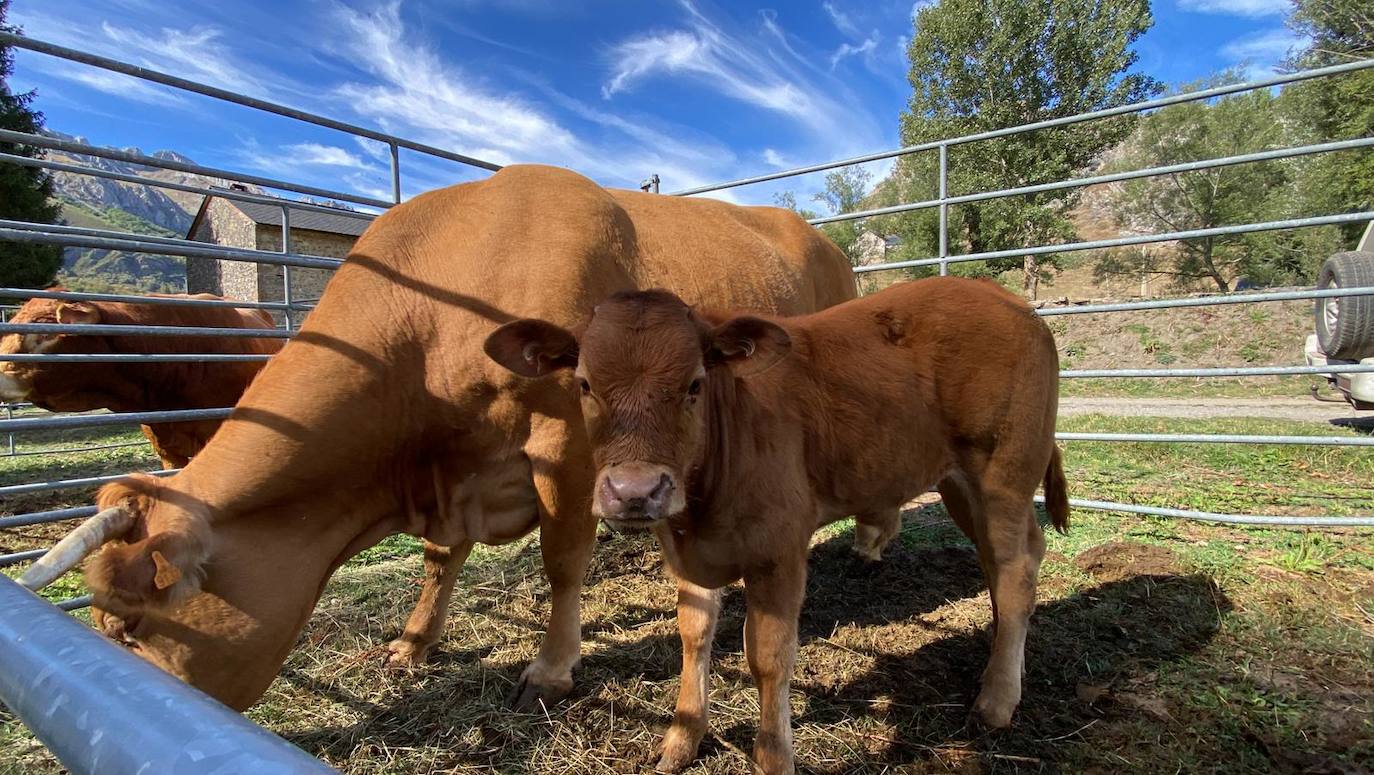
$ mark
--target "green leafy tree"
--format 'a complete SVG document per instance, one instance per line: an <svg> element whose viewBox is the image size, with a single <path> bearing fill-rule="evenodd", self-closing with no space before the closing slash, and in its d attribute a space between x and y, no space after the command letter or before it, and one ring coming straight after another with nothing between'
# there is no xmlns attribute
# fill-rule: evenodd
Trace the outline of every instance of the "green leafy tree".
<svg viewBox="0 0 1374 775"><path fill-rule="evenodd" d="M1296 69L1314 68L1374 57L1374 6L1367 0L1296 0L1288 25L1310 45L1291 56L1289 64ZM1374 136L1374 70L1363 71L1296 84L1285 88L1284 96L1296 124L1308 130L1310 142ZM1350 151L1320 156L1299 183L1300 199L1307 210L1326 213L1374 207L1374 155L1366 151ZM1341 229L1347 241L1351 243L1364 228L1364 224L1350 224Z"/></svg>
<svg viewBox="0 0 1374 775"><path fill-rule="evenodd" d="M871 172L859 167L846 167L827 173L825 188L813 196L813 200L824 207L827 214L834 215L864 209L863 202L872 178ZM857 250L857 243L864 226L862 220L848 220L829 223L821 226L822 231L846 253L852 266L858 266L861 258Z"/></svg>
<svg viewBox="0 0 1374 775"><path fill-rule="evenodd" d="M1273 160L1190 171L1114 184L1107 203L1118 228L1133 233L1154 233L1211 228L1292 217L1301 210L1294 184L1303 168L1299 160ZM1310 281L1316 265L1334 243L1334 231L1313 230L1205 237L1165 246L1154 245L1107 252L1098 258L1095 268L1098 275L1168 276L1182 287L1202 280L1227 293L1241 276L1256 286ZM1184 103L1164 108L1142 119L1133 135L1121 147L1108 170L1129 170L1252 153L1287 146L1294 141L1278 97L1269 90L1257 90L1213 100ZM1241 81L1239 72L1228 72L1201 83L1186 85L1181 91L1193 91Z"/></svg>
<svg viewBox="0 0 1374 775"><path fill-rule="evenodd" d="M43 223L56 223L61 208L52 199L52 178L43 170L0 162L0 218ZM62 248L55 246L0 242L0 285L41 288L52 283L62 262ZM28 133L36 133L42 129L42 114L30 109L34 93L12 94L7 83L13 67L13 56L9 47L0 45L0 128ZM34 158L41 153L40 149L26 145L0 142L0 152ZM5 24L10 0L0 0L0 31L17 32L16 28Z"/></svg>
<svg viewBox="0 0 1374 775"><path fill-rule="evenodd" d="M1159 91L1154 79L1131 70L1137 58L1130 46L1154 23L1147 0L944 0L919 11L908 53L913 94L900 122L903 143L913 144L1062 117L1140 101ZM950 147L948 193L956 195L1065 179L1084 170L1131 132L1132 120L1124 116ZM1062 191L976 203L950 208L951 253L961 244L971 253L1072 240L1076 234L1066 215L1078 202L1078 191ZM993 272L1022 266L1024 288L1032 298L1046 269L1057 264L1057 257L1042 255L990 262ZM934 152L903 161L909 181L936 181ZM927 189L906 192L913 199L932 198L937 192Z"/></svg>

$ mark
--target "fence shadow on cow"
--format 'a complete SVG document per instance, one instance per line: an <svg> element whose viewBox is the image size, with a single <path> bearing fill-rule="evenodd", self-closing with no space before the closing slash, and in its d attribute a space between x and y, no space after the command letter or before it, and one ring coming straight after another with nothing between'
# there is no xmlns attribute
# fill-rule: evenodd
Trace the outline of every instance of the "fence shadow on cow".
<svg viewBox="0 0 1374 775"><path fill-rule="evenodd" d="M983 612L987 604L981 573L971 546L893 545L881 567L863 567L851 558L852 531L846 530L818 545L812 555L795 691L804 697L797 717L799 750L805 762L808 731L868 718L890 732L868 740L860 760L848 760L834 772L879 770L896 765L941 767L949 747L957 747L993 762L1053 762L1056 746L1089 743L1104 710L1083 700L1079 685L1111 686L1129 682L1196 652L1210 641L1231 604L1206 575L1150 571L1151 575L1124 575L1038 606L1028 647L1025 701L1010 733L980 734L965 725L989 649L985 633L963 613L943 622L948 610ZM360 748L431 748L436 766L510 766L533 758L559 735L586 735L623 758L648 762L658 735L669 720L680 655L670 607L628 603L590 611L583 628L589 644L574 698L550 712L552 721L511 714L501 706L501 692L517 679L522 660L500 657L510 643L462 623L466 616L518 626L528 618L496 598L458 603L450 630L471 630L470 636L446 639L430 668L378 696L291 668L283 676L293 688L348 707L354 715L350 723L305 729L286 736L309 751L343 761ZM713 689L718 699L739 704L752 685L740 659L744 596L736 586L727 592L716 642ZM589 584L672 584L662 577L649 540L619 537L602 540ZM753 719L721 713L701 749L704 758L723 754L723 743L747 750L754 732ZM871 640L862 669L838 668L836 632L848 628ZM531 543L506 561L505 574L537 571L538 547ZM651 634L597 645L598 634L642 630Z"/></svg>

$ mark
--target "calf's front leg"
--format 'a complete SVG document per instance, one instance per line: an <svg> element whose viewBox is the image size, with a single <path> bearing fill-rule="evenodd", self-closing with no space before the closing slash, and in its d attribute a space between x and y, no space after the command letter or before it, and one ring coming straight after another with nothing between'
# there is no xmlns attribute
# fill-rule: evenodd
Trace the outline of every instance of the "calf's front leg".
<svg viewBox="0 0 1374 775"><path fill-rule="evenodd" d="M708 701L711 651L719 613L721 592L698 586L684 579L678 579L677 621L683 648L681 682L674 718L662 741L660 758L655 768L657 772L676 773L686 767L696 756L699 745L708 728Z"/></svg>
<svg viewBox="0 0 1374 775"><path fill-rule="evenodd" d="M446 623L449 603L455 585L464 564L474 545L472 541L464 541L452 547L441 546L425 540L424 545L424 580L420 597L400 637L388 644L387 665L395 667L415 667L424 664L430 650L439 640Z"/></svg>
<svg viewBox="0 0 1374 775"><path fill-rule="evenodd" d="M766 572L745 576L746 595L745 652L759 695L761 712L753 754L755 766L765 775L785 775L795 772L789 695L797 648L799 616L804 595L806 568L804 551L796 556L780 560Z"/></svg>

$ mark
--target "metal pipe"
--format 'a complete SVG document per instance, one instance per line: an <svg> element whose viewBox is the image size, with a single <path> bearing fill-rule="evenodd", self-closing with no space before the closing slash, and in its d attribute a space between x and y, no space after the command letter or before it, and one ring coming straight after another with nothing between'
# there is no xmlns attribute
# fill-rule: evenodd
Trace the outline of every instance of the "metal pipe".
<svg viewBox="0 0 1374 775"><path fill-rule="evenodd" d="M1362 516L1345 517L1337 516L1314 516L1236 515L1162 507L1158 507L1071 498L1069 502L1072 507L1091 510L1113 511L1154 516L1172 517L1227 524L1275 527L1374 527L1374 517ZM1043 496L1035 496L1035 502L1044 503Z"/></svg>
<svg viewBox="0 0 1374 775"><path fill-rule="evenodd" d="M1374 295L1374 286L1318 289L1261 293L1249 293L1229 295L1211 295L1194 298L1171 299L1046 308L1035 310L1040 316L1052 316L1070 314L1085 314L1156 309L1180 308L1250 303L1285 301L1354 296Z"/></svg>
<svg viewBox="0 0 1374 775"><path fill-rule="evenodd" d="M8 529L39 524L45 524L92 516L99 510L94 506L85 506L36 512L0 517L0 529Z"/></svg>
<svg viewBox="0 0 1374 775"><path fill-rule="evenodd" d="M1245 377L1291 375L1362 373L1374 372L1374 365L1346 364L1330 364L1309 366L1245 367L1193 368L1169 369L1121 369L1065 370L1060 372L1060 378L1138 378L1159 377L1163 378L1184 377Z"/></svg>
<svg viewBox="0 0 1374 775"><path fill-rule="evenodd" d="M1056 434L1056 439L1064 441L1116 442L1169 443L1213 443L1236 444L1293 445L1364 447L1374 446L1374 437L1348 436L1306 436L1207 434L1133 433L1107 433L1064 432Z"/></svg>
<svg viewBox="0 0 1374 775"><path fill-rule="evenodd" d="M387 143L395 143L405 148L440 158L492 171L501 170L501 165L326 117L160 72L131 64L11 33L0 33L0 43L41 53L120 73L137 78L283 116L358 136Z"/></svg>
<svg viewBox="0 0 1374 775"><path fill-rule="evenodd" d="M98 301L169 306L189 306L264 309L286 309L283 304L275 302L254 302L230 300L213 300L96 293L41 290L18 288L0 287L0 298L17 298L28 299L35 298L80 301Z"/></svg>
<svg viewBox="0 0 1374 775"><path fill-rule="evenodd" d="M75 454L114 449L148 446L146 441L138 441L113 444L98 445L68 448L57 448L30 450L12 452L7 456L22 457L44 455Z"/></svg>
<svg viewBox="0 0 1374 775"><path fill-rule="evenodd" d="M267 354L225 354L215 353L197 354L193 353L181 354L128 354L124 353L96 354L0 354L0 362L67 363L193 363L244 362L267 361L271 356Z"/></svg>
<svg viewBox="0 0 1374 775"><path fill-rule="evenodd" d="M200 337L268 338L288 339L293 336L292 332L275 329L254 329L227 327L171 326L151 325L22 323L2 323L0 327L0 336L7 333L94 336L106 335L117 336L177 336Z"/></svg>
<svg viewBox="0 0 1374 775"><path fill-rule="evenodd" d="M389 202L362 196L234 171L181 162L63 140L58 138L0 129L0 141L51 149L115 160L156 168L171 170L259 185L264 187L341 200L385 209L391 206Z"/></svg>
<svg viewBox="0 0 1374 775"><path fill-rule="evenodd" d="M0 421L0 432L13 432L17 433L29 431L94 427L102 427L139 424L216 420L226 419L232 411L231 407L181 410L171 410L49 417L22 418Z"/></svg>
<svg viewBox="0 0 1374 775"><path fill-rule="evenodd" d="M335 771L199 691L107 639L5 577L0 582L0 650L0 698L72 773L133 773L232 772L272 774L331 773Z"/></svg>
<svg viewBox="0 0 1374 775"><path fill-rule="evenodd" d="M93 595L84 595L79 597L54 603L53 605L59 609L67 612L91 606L93 602Z"/></svg>
<svg viewBox="0 0 1374 775"><path fill-rule="evenodd" d="M938 183L939 211L938 256L942 259L948 258L948 210L949 206L947 190L948 170L948 144L940 144L939 149L939 179ZM944 276L949 275L949 268L948 261L942 260L939 266L939 275Z"/></svg>
<svg viewBox="0 0 1374 775"><path fill-rule="evenodd" d="M936 265L943 261L952 263L987 260L999 258L1070 252L1192 239L1197 238L1360 222L1374 220L1374 211L1361 212L1283 220L1146 235L1054 245L1038 246L959 255L943 259L933 258L856 267L853 272L860 273Z"/></svg>
<svg viewBox="0 0 1374 775"><path fill-rule="evenodd" d="M808 223L814 225L928 209L937 205L960 204L1138 179L1262 161L1292 158L1337 151L1374 147L1374 138L1355 139L1196 161L1144 169L964 195L948 198L901 204L810 219ZM946 146L942 146L942 175L943 171L943 154Z"/></svg>
<svg viewBox="0 0 1374 775"><path fill-rule="evenodd" d="M114 475L50 481L51 482L32 482L23 484L0 486L0 497L6 497L16 495L53 490L72 489L100 485L124 479L127 475ZM177 473L182 469L163 469L142 472L152 476L169 476Z"/></svg>
<svg viewBox="0 0 1374 775"><path fill-rule="evenodd" d="M1037 130L1075 124L1092 120L1145 111L1180 103L1209 99L1230 94L1363 70L1374 66L1374 59L1362 60L1237 84L1225 85L1203 90L1158 98L1152 100L1080 114L940 140L859 156L677 191L670 194L681 196L703 193L875 161L935 149L941 144L954 145L1014 135Z"/></svg>
<svg viewBox="0 0 1374 775"><path fill-rule="evenodd" d="M24 228L0 227L0 241L61 245L69 247L83 247L189 257L198 257L266 264L298 266L309 268L336 269L344 262L338 259L298 256L286 256L279 253L249 249L220 247L202 243L175 245L140 240L57 233L45 228L43 224L30 224Z"/></svg>
<svg viewBox="0 0 1374 775"><path fill-rule="evenodd" d="M0 228L6 228L49 233L116 239L128 239L161 244L175 247L184 245L201 246L213 244L199 242L182 238L163 237L110 230L71 226L63 224L42 224L30 222L0 219ZM284 255L281 251L265 251L253 249L240 249L249 250L264 257ZM300 257L341 261L327 257L303 254Z"/></svg>
<svg viewBox="0 0 1374 775"><path fill-rule="evenodd" d="M81 165L64 163L42 158L33 158L0 152L0 161L18 165L45 169L73 174L89 176L231 200L270 205L275 205L283 201L281 197L253 193L225 188L197 186L135 175ZM373 213L329 207L299 200L288 200L293 209L325 213L371 221L377 216Z"/></svg>
<svg viewBox="0 0 1374 775"><path fill-rule="evenodd" d="M42 556L47 553L48 549L36 549L1 555L0 556L0 567L8 567L23 562L35 559Z"/></svg>
<svg viewBox="0 0 1374 775"><path fill-rule="evenodd" d="M400 159L398 145L394 142L389 143L393 202L398 204L402 201L401 188Z"/></svg>
<svg viewBox="0 0 1374 775"><path fill-rule="evenodd" d="M292 322L289 310L291 306L291 282L290 267L283 266L281 270L283 274L283 304L288 311L283 315L285 330L289 333L292 329ZM291 254L290 244L291 240L290 215L288 207L283 206L281 210L282 214L282 223L281 227L282 235L282 254Z"/></svg>

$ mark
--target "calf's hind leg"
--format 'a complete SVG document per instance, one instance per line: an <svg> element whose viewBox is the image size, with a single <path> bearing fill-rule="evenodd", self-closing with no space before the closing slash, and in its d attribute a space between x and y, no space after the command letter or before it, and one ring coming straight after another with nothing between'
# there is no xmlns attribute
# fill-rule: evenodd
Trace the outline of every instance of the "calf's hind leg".
<svg viewBox="0 0 1374 775"><path fill-rule="evenodd" d="M423 664L430 650L441 637L447 618L447 611L452 592L462 568L474 545L473 541L464 541L452 547L446 547L424 541L424 582L419 600L408 620L402 635L388 644L387 664L394 667L411 667Z"/></svg>
<svg viewBox="0 0 1374 775"><path fill-rule="evenodd" d="M1024 668L1024 652L1029 620L1035 604L1037 574L1045 549L1043 534L1034 516L1029 495L1023 492L984 489L982 514L974 514L980 554L987 576L994 614L994 637L992 651L974 709L986 725L993 728L1007 728L1021 697L1021 681Z"/></svg>
<svg viewBox="0 0 1374 775"><path fill-rule="evenodd" d="M890 509L883 509L857 514L854 537L854 552L869 562L880 562L882 552L898 533L901 526L900 508L895 507Z"/></svg>

